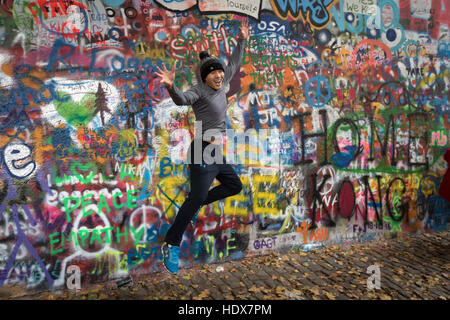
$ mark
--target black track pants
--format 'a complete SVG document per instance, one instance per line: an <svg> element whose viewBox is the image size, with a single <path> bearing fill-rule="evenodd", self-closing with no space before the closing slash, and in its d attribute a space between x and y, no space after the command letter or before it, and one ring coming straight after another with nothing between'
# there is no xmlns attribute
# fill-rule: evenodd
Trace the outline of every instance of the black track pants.
<svg viewBox="0 0 450 320"><path fill-rule="evenodd" d="M206 164L190 164L190 192L187 198L180 208L176 217L172 225L168 231L165 238L165 242L172 245L179 246L181 242L183 234L188 225L202 205L205 205L213 202L239 193L242 189L242 183L231 165L225 163L221 164ZM221 184L209 190L209 189L215 178L216 178ZM203 141L202 148L203 150L209 143Z"/></svg>

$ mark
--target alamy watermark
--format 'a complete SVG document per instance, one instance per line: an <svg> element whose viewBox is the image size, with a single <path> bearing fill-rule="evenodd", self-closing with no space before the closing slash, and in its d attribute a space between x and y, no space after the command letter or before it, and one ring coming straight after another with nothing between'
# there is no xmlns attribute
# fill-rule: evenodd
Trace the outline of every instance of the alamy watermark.
<svg viewBox="0 0 450 320"><path fill-rule="evenodd" d="M367 269L366 273L370 275L367 280L366 285L367 283L367 288L368 290L372 290L377 289L377 290L381 289L381 271L379 266L377 265L370 265Z"/></svg>
<svg viewBox="0 0 450 320"><path fill-rule="evenodd" d="M203 132L202 121L195 121L194 126L194 139L188 151L187 164L224 164L224 156L227 164L266 165L279 165L280 157L278 150L274 147L279 143L280 138L278 129L261 129L257 130L252 128L248 129L244 132L239 132L232 129L226 129L225 133L218 129L208 129ZM213 142L203 147L203 141Z"/></svg>
<svg viewBox="0 0 450 320"><path fill-rule="evenodd" d="M81 289L81 271L79 266L75 265L71 265L66 269L66 274L71 275L67 278L66 283L67 287L69 290L73 290L79 292Z"/></svg>

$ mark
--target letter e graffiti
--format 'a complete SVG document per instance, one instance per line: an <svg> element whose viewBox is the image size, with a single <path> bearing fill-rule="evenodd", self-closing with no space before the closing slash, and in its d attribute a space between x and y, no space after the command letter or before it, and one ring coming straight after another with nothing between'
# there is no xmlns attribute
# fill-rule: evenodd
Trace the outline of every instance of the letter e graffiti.
<svg viewBox="0 0 450 320"><path fill-rule="evenodd" d="M367 286L368 290L380 289L381 287L380 283L381 279L381 276L380 267L376 265L370 265L367 269L366 273L371 275L367 280Z"/></svg>
<svg viewBox="0 0 450 320"><path fill-rule="evenodd" d="M66 284L68 289L71 290L81 290L81 271L78 265L72 265L67 268L66 273L67 274L71 274L67 279Z"/></svg>
<svg viewBox="0 0 450 320"><path fill-rule="evenodd" d="M10 173L13 177L22 179L27 177L35 171L36 167L36 163L28 158L32 155L32 151L30 147L25 144L10 144L5 147L3 156L6 167Z"/></svg>

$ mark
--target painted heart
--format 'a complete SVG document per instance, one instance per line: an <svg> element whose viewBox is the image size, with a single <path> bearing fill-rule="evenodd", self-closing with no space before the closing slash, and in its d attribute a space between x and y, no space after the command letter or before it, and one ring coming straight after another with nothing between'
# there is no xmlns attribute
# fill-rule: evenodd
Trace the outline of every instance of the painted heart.
<svg viewBox="0 0 450 320"><path fill-rule="evenodd" d="M86 126L96 115L95 104L95 100L96 98L95 93L88 93L83 96L79 102L74 101L71 95L65 93L57 92L58 96L65 99L59 99L62 100L68 100L66 101L59 101L55 100L54 105L56 110L69 124L78 129L80 127Z"/></svg>
<svg viewBox="0 0 450 320"><path fill-rule="evenodd" d="M41 106L42 118L53 126L58 127L63 123L67 124L71 132L71 139L76 141L76 131L83 127L94 129L100 126L106 126L116 112L118 105L121 100L119 91L112 85L106 82L100 81L75 81L62 78L52 78L46 84L53 87L58 99L56 97L48 104Z"/></svg>
<svg viewBox="0 0 450 320"><path fill-rule="evenodd" d="M93 179L96 173L96 166L92 163L80 164L82 163L77 162L73 162L70 167L71 171L81 183L86 184L90 183ZM84 175L81 173L87 173L85 172L89 172L89 173L85 179Z"/></svg>

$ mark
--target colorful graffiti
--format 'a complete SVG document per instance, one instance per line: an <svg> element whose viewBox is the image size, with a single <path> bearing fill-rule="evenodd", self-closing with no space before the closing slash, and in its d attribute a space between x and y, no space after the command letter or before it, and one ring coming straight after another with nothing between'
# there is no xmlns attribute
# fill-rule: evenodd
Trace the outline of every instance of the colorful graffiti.
<svg viewBox="0 0 450 320"><path fill-rule="evenodd" d="M449 88L450 0L264 0L260 1L146 0L20 0L0 2L0 286L23 285L29 290L76 289L95 283L161 270L161 242L190 189L185 159L194 133L194 115L189 106L176 106L154 71L163 64L177 70L175 85L184 90L195 84L199 51L207 50L226 62L236 43L241 20L249 19L250 36L240 69L230 83L227 126L235 139L233 166L242 179L243 189L238 195L204 206L186 231L181 245L181 265L185 267L261 254L282 248L364 241L382 238L393 232L428 232L446 229L450 205L436 193L447 165L442 156L449 146ZM251 143L256 136L266 143Z"/></svg>

